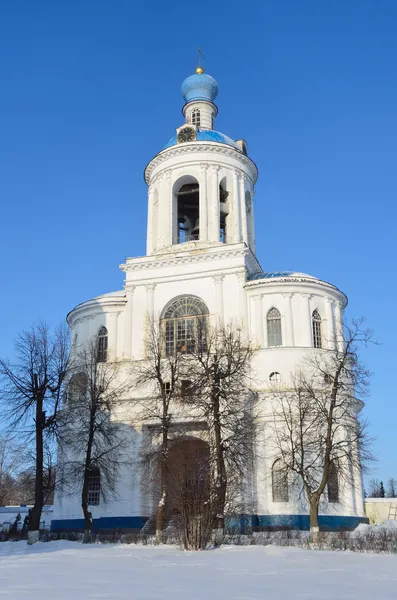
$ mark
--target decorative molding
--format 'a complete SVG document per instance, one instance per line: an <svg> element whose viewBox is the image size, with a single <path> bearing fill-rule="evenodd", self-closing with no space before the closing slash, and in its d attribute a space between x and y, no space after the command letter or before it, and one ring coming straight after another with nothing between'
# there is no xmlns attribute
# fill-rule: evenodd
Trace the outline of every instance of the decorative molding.
<svg viewBox="0 0 397 600"><path fill-rule="evenodd" d="M246 271L243 271L236 273L236 275L240 284L241 282L244 286L247 282L247 276Z"/></svg>
<svg viewBox="0 0 397 600"><path fill-rule="evenodd" d="M153 293L156 287L156 284L152 283L150 284L145 284L146 291L149 293Z"/></svg>
<svg viewBox="0 0 397 600"><path fill-rule="evenodd" d="M135 271L149 269L160 268L166 266L171 266L185 264L193 264L201 262L208 262L226 258L234 258L243 256L247 254L247 249L239 249L235 250L231 250L204 254L192 255L189 253L183 256L178 252L178 256L173 255L166 258L136 263L128 263L120 265L121 270L125 272L130 271Z"/></svg>
<svg viewBox="0 0 397 600"><path fill-rule="evenodd" d="M213 279L216 284L220 284L224 281L225 275L223 274L218 274L220 275L216 275L212 276Z"/></svg>
<svg viewBox="0 0 397 600"><path fill-rule="evenodd" d="M215 142L208 143L201 143L199 142L192 145L186 146L182 144L178 146L173 146L163 150L150 161L145 170L144 175L146 183L149 183L153 170L167 159L179 156L204 153L205 152L220 154L237 160L243 164L250 172L250 179L254 185L258 176L258 169L253 161L237 150L223 144L219 144Z"/></svg>

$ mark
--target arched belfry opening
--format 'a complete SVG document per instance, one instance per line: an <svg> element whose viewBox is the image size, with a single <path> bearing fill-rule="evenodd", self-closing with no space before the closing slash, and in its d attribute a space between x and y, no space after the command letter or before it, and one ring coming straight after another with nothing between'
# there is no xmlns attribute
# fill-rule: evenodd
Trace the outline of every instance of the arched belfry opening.
<svg viewBox="0 0 397 600"><path fill-rule="evenodd" d="M190 241L197 241L200 237L199 212L199 184L197 180L192 177L187 178L183 178L178 182L174 188L175 206L174 228L173 243L178 244Z"/></svg>
<svg viewBox="0 0 397 600"><path fill-rule="evenodd" d="M228 240L228 231L229 221L228 217L229 213L229 206L228 201L229 193L227 190L227 181L225 176L220 182L219 187L219 241L226 243Z"/></svg>

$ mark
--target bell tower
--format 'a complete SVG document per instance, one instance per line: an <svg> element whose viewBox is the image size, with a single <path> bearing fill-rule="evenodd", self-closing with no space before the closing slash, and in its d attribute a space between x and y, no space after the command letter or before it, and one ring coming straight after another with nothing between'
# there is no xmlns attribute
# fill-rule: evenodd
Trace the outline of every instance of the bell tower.
<svg viewBox="0 0 397 600"><path fill-rule="evenodd" d="M254 212L253 207L254 187L257 177L257 166L248 156L248 149L245 140L235 141L226 135L214 129L218 109L214 102L218 92L218 85L215 79L204 72L203 67L198 67L195 73L184 80L181 91L185 101L182 111L186 121L178 127L175 134L161 151L150 161L145 170L145 179L149 187L148 206L147 255L196 250L200 248L243 243L255 254Z"/></svg>

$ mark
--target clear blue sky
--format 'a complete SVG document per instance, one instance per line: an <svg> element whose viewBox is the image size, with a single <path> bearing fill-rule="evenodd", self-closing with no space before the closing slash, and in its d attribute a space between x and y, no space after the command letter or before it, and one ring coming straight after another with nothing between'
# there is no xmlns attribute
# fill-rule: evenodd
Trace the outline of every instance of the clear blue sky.
<svg viewBox="0 0 397 600"><path fill-rule="evenodd" d="M196 45L203 49L206 70L219 81L217 128L235 139L245 138L261 173L256 189L256 225L259 260L265 270L291 269L310 273L337 284L349 297L348 317L365 316L381 345L365 351L362 356L374 374L366 412L377 440L375 448L379 461L373 475L380 478L397 477L397 408L395 380L397 368L396 270L397 60L397 3L393 0L265 0L246 2L215 1L185 2L115 0L1 0L0 5L0 143L1 259L0 355L11 355L14 336L40 316L57 324L75 304L99 294L122 288L123 275L116 267L127 257L145 253L146 195L142 169L182 124L180 84L196 67Z"/></svg>

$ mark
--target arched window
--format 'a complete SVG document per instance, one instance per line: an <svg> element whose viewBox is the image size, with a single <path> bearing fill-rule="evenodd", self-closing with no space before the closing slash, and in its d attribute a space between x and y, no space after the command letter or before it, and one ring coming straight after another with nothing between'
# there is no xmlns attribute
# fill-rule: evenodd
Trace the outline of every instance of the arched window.
<svg viewBox="0 0 397 600"><path fill-rule="evenodd" d="M165 340L165 352L168 357L176 352L189 354L205 346L206 340L206 333L208 310L202 300L194 296L183 296L174 300L168 307L162 319L164 340Z"/></svg>
<svg viewBox="0 0 397 600"><path fill-rule="evenodd" d="M335 503L339 502L339 490L338 473L337 468L334 462L331 462L329 472L327 485L328 495L328 501L331 503Z"/></svg>
<svg viewBox="0 0 397 600"><path fill-rule="evenodd" d="M313 344L315 348L320 348L322 347L321 324L321 317L317 309L315 309L312 314L312 318L313 340Z"/></svg>
<svg viewBox="0 0 397 600"><path fill-rule="evenodd" d="M288 489L288 473L286 468L281 459L277 459L273 464L272 469L272 496L274 502L288 502L289 498Z"/></svg>
<svg viewBox="0 0 397 600"><path fill-rule="evenodd" d="M91 467L89 476L88 485L88 505L99 505L100 501L100 491L101 487L100 482L100 470L96 467Z"/></svg>
<svg viewBox="0 0 397 600"><path fill-rule="evenodd" d="M108 338L108 330L103 325L99 330L98 334L97 345L97 362L107 362Z"/></svg>
<svg viewBox="0 0 397 600"><path fill-rule="evenodd" d="M192 114L192 124L198 126L196 127L200 127L200 110L198 109L193 109Z"/></svg>
<svg viewBox="0 0 397 600"><path fill-rule="evenodd" d="M268 345L269 347L280 346L282 345L281 320L281 316L280 313L277 309L273 307L269 311L267 315L267 327Z"/></svg>

